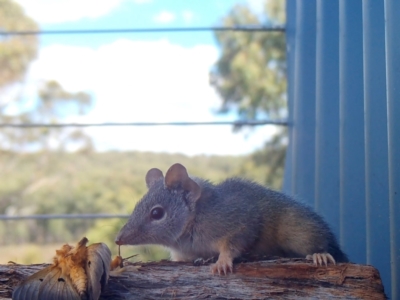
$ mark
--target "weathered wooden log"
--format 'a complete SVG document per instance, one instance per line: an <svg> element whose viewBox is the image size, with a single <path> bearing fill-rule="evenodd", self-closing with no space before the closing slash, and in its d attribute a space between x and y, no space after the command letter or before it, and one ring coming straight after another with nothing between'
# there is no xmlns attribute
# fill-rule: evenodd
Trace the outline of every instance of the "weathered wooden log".
<svg viewBox="0 0 400 300"><path fill-rule="evenodd" d="M128 271L110 277L108 285L101 298L105 300L132 299L334 299L386 299L379 273L373 266L359 265L350 263L318 267L302 259L280 259L271 261L250 262L235 264L234 273L226 276L212 275L208 265L194 266L193 264L164 261L158 262L129 264ZM13 265L0 265L0 298L11 299L12 289L28 276L47 266L43 265Z"/></svg>

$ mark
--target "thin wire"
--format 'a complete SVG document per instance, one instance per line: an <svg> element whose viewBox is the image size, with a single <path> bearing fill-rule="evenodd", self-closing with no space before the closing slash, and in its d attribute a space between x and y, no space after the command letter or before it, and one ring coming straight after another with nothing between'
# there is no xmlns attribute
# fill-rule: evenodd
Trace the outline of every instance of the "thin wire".
<svg viewBox="0 0 400 300"><path fill-rule="evenodd" d="M31 30L23 31L0 31L0 35L6 36L13 35L61 35L68 34L66 35L81 34L102 34L125 33L145 33L168 32L191 32L214 31L243 31L248 32L252 31L267 32L285 32L285 27L280 25L278 26L252 26L246 25L248 26L215 27L180 27L158 28L134 28L100 29L84 29L56 30L43 30L35 31L37 30L29 31Z"/></svg>
<svg viewBox="0 0 400 300"><path fill-rule="evenodd" d="M122 218L127 218L130 216L127 214L45 214L43 215L19 215L15 216L5 215L0 215L0 220L34 220L55 219L99 219Z"/></svg>
<svg viewBox="0 0 400 300"><path fill-rule="evenodd" d="M33 123L22 123L18 124L8 123L0 123L0 128L50 128L73 127L102 127L125 126L196 126L223 125L246 126L273 125L282 126L286 126L288 125L287 121L283 120L254 120L250 121L233 121L211 122L127 122L119 123L115 122L95 123L63 123L59 124Z"/></svg>

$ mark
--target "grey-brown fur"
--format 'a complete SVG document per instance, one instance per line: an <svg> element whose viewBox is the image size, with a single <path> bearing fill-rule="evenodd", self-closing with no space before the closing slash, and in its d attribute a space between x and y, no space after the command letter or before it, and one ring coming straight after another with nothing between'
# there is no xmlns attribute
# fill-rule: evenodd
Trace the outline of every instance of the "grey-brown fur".
<svg viewBox="0 0 400 300"><path fill-rule="evenodd" d="M182 165L175 164L168 171L164 179L159 169L152 169L145 178L150 189L136 206L126 225L120 231L116 239L117 244L160 244L170 248L174 260L190 260L220 256L215 271L231 269L231 261L244 253L259 255L290 257L303 257L317 253L329 253L338 262L348 262L347 256L341 251L336 239L324 220L310 209L282 193L271 190L251 181L239 178L230 178L216 185L202 179L188 177L186 170ZM166 213L161 220L153 220L149 212L155 207L161 207Z"/></svg>

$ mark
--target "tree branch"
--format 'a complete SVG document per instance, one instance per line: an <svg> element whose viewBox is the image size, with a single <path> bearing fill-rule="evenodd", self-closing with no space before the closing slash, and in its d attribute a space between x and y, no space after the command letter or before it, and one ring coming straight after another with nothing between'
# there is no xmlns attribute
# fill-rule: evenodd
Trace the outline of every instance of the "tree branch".
<svg viewBox="0 0 400 300"><path fill-rule="evenodd" d="M212 275L208 265L196 266L192 264L164 261L158 262L129 264L128 271L111 276L108 285L101 298L105 300L117 299L311 299L386 299L379 273L373 266L350 264L339 264L335 266L322 266L318 267L302 259L278 259L280 260L240 263L235 265L234 273L227 276ZM0 265L0 297L10 298L13 288L25 278L46 266L47 265Z"/></svg>

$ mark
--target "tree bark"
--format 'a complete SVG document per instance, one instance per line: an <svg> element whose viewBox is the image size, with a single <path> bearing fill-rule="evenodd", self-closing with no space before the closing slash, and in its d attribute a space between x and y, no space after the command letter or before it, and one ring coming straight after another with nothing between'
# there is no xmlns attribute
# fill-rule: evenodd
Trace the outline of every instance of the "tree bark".
<svg viewBox="0 0 400 300"><path fill-rule="evenodd" d="M234 273L226 276L211 275L209 265L194 266L193 264L164 261L158 262L128 264L127 271L113 274L110 278L107 286L100 299L108 300L129 299L333 299L386 299L379 273L373 266L359 265L349 263L318 267L301 259L277 259L279 260L239 263L234 265ZM23 279L48 265L13 265L0 265L0 300L11 298L12 291Z"/></svg>

